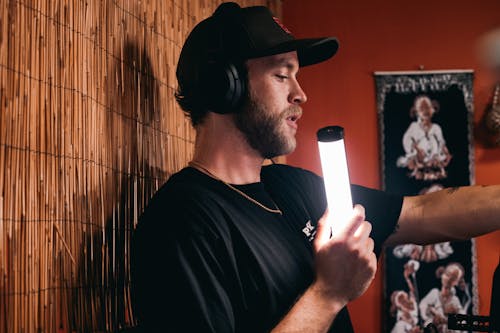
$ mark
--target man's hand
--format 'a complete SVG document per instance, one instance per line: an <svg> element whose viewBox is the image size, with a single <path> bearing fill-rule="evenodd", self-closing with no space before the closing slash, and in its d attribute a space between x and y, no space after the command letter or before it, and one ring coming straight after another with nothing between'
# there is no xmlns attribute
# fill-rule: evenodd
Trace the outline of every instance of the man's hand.
<svg viewBox="0 0 500 333"><path fill-rule="evenodd" d="M316 278L313 283L298 300L287 314L273 330L272 333L293 332L327 332L336 316L347 303L361 295L369 286L376 272L377 259L373 251L374 242L369 236L371 229L371 224L364 220L365 215L363 206L356 205L353 216L342 231L332 239L330 226L327 220L328 212L325 213L318 223L318 227L315 239L313 243L315 254Z"/></svg>
<svg viewBox="0 0 500 333"><path fill-rule="evenodd" d="M371 224L365 220L365 212L363 206L355 205L353 216L340 233L331 238L330 224L328 222L328 210L319 221L316 237L314 241L316 276L313 286L323 296L335 302L340 302L346 304L364 293L373 279L377 268L377 260L373 251L375 242L369 236L371 229Z"/></svg>

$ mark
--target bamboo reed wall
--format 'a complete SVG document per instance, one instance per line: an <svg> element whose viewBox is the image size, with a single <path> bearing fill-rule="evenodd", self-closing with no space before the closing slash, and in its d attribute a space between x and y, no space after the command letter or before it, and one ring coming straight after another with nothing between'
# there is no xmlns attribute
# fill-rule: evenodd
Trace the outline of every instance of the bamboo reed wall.
<svg viewBox="0 0 500 333"><path fill-rule="evenodd" d="M195 23L211 14L221 0L155 0L144 1L120 0L0 0L0 303L0 332L112 332L135 325L129 294L129 246L131 233L143 208L156 190L174 172L184 166L191 156L194 142L194 132L172 97L176 87L175 66L184 39ZM237 1L243 5L267 4L278 15L281 11L280 0L249 1Z"/></svg>

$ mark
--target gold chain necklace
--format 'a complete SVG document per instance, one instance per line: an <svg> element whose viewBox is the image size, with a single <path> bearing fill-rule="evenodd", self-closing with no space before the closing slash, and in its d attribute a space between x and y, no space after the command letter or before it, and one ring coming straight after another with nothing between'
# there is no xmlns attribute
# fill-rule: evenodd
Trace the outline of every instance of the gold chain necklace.
<svg viewBox="0 0 500 333"><path fill-rule="evenodd" d="M212 173L198 162L190 161L188 165L198 170L216 180L221 182L231 189L239 194L248 200L269 212L278 214L283 215L282 211L278 208L277 204L273 202L276 208L274 209L268 207L256 200L237 188L221 179Z"/></svg>

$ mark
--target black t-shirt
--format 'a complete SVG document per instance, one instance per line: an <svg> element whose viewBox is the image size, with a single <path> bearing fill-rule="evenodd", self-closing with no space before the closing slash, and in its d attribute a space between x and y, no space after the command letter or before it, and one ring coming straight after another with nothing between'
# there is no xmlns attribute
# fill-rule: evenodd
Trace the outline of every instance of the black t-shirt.
<svg viewBox="0 0 500 333"><path fill-rule="evenodd" d="M325 211L326 203L322 179L309 171L284 165L263 166L260 183L236 186L242 191L272 209L276 203L284 215L268 212L224 184L192 168L186 168L171 177L153 198L141 218L133 237L132 250L132 285L134 308L140 325L155 332L268 332L278 323L312 282L314 273L312 244L317 222ZM373 224L372 236L376 244L375 250L378 256L383 242L393 230L401 209L402 198L379 191L352 185L353 202L362 204L366 210L366 219ZM331 332L353 332L346 308L334 320Z"/></svg>

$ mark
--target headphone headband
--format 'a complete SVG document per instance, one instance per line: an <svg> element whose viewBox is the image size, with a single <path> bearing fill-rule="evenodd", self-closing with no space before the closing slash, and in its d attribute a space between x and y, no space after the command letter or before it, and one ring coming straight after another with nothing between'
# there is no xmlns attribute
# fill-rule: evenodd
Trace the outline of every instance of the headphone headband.
<svg viewBox="0 0 500 333"><path fill-rule="evenodd" d="M217 48L208 51L206 65L200 72L198 90L206 102L209 110L216 113L223 114L231 113L235 111L241 103L246 92L246 71L240 61L231 56L230 51L226 46L225 39L225 35L233 33L238 29L242 29L241 25L237 19L240 14L241 8L237 5L233 3L225 3L219 7L212 16L213 22L216 26L219 35Z"/></svg>

